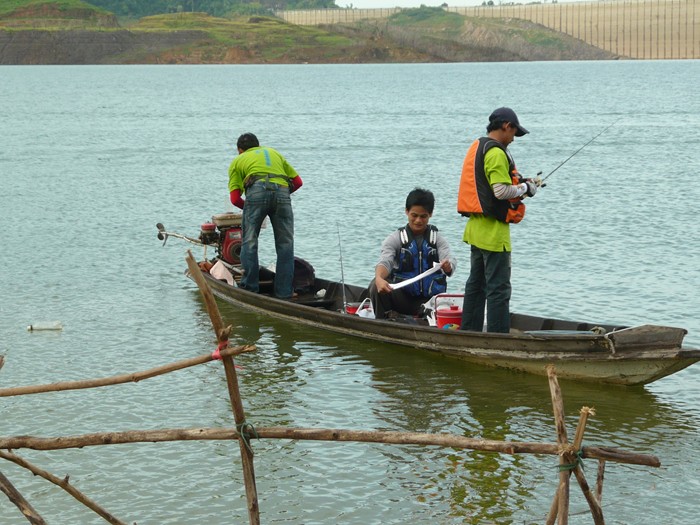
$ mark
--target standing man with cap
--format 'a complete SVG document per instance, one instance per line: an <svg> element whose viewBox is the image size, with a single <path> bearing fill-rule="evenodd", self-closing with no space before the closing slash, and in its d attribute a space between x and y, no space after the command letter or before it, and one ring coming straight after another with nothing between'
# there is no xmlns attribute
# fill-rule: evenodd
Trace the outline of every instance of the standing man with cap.
<svg viewBox="0 0 700 525"><path fill-rule="evenodd" d="M533 197L537 191L539 181L521 178L507 147L516 138L529 133L520 123L514 111L506 106L493 111L489 118L486 136L475 140L468 151L463 164L458 197L458 212L469 217L462 240L471 245L471 265L470 274L465 286L461 330L482 331L484 326L484 310L487 306L487 332L509 333L510 329L511 259L510 223L520 223L525 213L524 196Z"/></svg>
<svg viewBox="0 0 700 525"><path fill-rule="evenodd" d="M229 168L229 180L228 187L232 204L243 210L242 224L243 236L241 251L241 263L244 271L239 287L257 293L259 289L258 237L265 217L269 217L273 228L277 258L274 285L274 296L281 299L290 299L293 294L292 286L294 270L294 222L290 194L300 188L303 183L301 177L279 152L269 147L261 147L256 136L251 133L244 133L238 138L237 145L238 155L232 162ZM242 194L246 194L246 200L241 199Z"/></svg>

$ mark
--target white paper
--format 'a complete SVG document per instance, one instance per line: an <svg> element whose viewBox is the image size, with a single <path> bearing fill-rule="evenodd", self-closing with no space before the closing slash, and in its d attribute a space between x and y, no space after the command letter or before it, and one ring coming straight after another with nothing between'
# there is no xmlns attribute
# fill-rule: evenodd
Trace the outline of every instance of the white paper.
<svg viewBox="0 0 700 525"><path fill-rule="evenodd" d="M441 263L435 262L432 268L410 279L397 283L392 283L388 285L394 290L407 286L424 278L440 270L441 268Z"/></svg>

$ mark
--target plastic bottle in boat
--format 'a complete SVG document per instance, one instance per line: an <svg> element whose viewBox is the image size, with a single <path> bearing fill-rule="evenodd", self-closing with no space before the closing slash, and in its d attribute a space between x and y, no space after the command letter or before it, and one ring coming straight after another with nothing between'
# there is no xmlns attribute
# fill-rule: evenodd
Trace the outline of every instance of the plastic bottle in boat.
<svg viewBox="0 0 700 525"><path fill-rule="evenodd" d="M50 330L55 331L59 331L63 329L61 322L57 321L52 321L50 322L38 322L27 326L27 330L31 332L32 331L46 331Z"/></svg>

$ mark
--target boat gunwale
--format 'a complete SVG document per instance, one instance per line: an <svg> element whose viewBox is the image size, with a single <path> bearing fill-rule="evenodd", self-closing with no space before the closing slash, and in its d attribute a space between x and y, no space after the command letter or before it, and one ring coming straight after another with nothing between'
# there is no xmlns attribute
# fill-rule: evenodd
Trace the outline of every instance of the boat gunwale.
<svg viewBox="0 0 700 525"><path fill-rule="evenodd" d="M317 326L321 328L336 331L341 333L368 332L359 327L376 327L381 328L382 333L378 335L377 330L371 330L373 336L364 338L387 341L410 346L420 343L425 347L427 341L413 337L401 343L396 336L386 335L386 331L414 332L422 334L429 338L464 340L474 341L474 346L481 346L480 341L487 343L502 342L498 347L506 347L521 343L533 343L551 345L564 343L589 344L599 349L577 352L571 349L558 350L538 349L551 357L573 353L587 356L602 355L621 358L624 353L617 351L611 337L620 332L646 328L659 328L671 331L687 333L686 329L653 325L640 325L622 328L621 330L600 334L582 331L578 333L567 331L558 334L554 331L543 334L524 332L505 334L482 332L468 332L456 330L441 330L431 326L406 324L393 321L366 318L329 309L311 306L298 302L280 299L267 295L247 291L205 274L208 281L220 292L215 294L227 302L233 302L247 309L284 319L293 320L303 319L314 325L331 324L326 321L340 321L343 326ZM682 345L667 345L665 349L678 351L682 349ZM489 351L516 351L509 348L488 348ZM649 347L634 347L637 352L647 350ZM528 359L534 359L526 350L522 353L529 355ZM466 347L459 351L469 351Z"/></svg>
<svg viewBox="0 0 700 525"><path fill-rule="evenodd" d="M700 360L700 350L681 347L683 336L687 331L681 328L651 325L624 327L602 334L584 332L540 335L525 333L497 334L438 329L436 327L365 318L336 310L310 305L243 290L204 273L213 294L228 303L254 313L335 333L439 354L494 368L508 369L524 373L544 375L547 364L555 364L562 379L629 386L644 385L684 369ZM642 343L655 333L665 335L666 344L658 345L653 340L648 344L637 344L634 340L635 329L640 332ZM613 334L626 331L627 336L621 350L616 348ZM345 284L351 291L350 301L364 288ZM367 330L368 327L381 327L381 331ZM331 284L335 282L319 279L322 283ZM667 344L677 339L679 344ZM465 344L454 344L461 341L470 341ZM414 337L405 337L410 331Z"/></svg>

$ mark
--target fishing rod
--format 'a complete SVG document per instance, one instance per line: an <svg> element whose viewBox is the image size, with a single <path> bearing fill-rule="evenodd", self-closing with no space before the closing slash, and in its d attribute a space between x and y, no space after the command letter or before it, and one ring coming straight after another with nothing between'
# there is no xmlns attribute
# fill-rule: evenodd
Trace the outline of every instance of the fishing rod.
<svg viewBox="0 0 700 525"><path fill-rule="evenodd" d="M347 305L345 285L344 272L343 262L342 247L340 232L338 224L336 220L336 225L337 229L339 244L340 265L341 273L342 296L343 302L343 312L347 314Z"/></svg>
<svg viewBox="0 0 700 525"><path fill-rule="evenodd" d="M623 117L620 117L614 121L577 150L552 170L550 173L540 180L540 186L544 186L544 182L555 172L567 162L596 139L620 120Z"/></svg>

